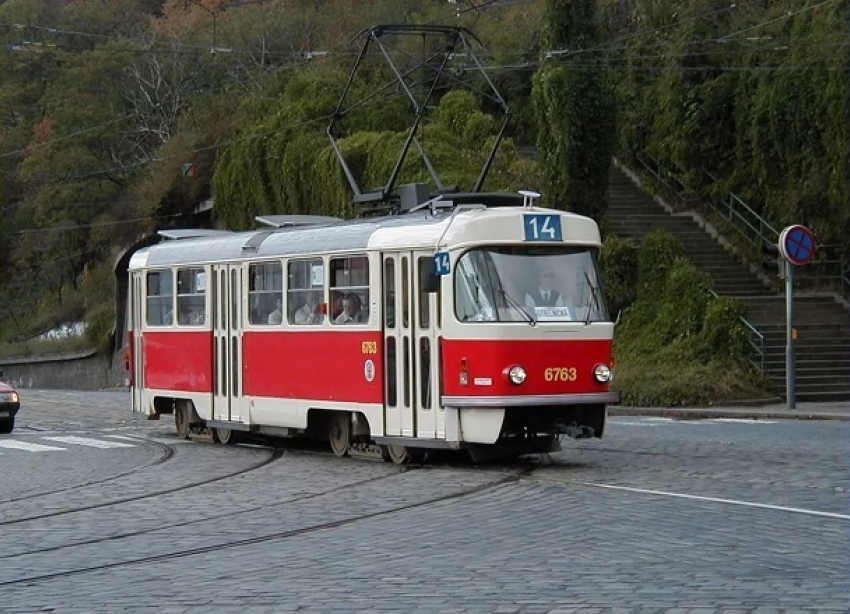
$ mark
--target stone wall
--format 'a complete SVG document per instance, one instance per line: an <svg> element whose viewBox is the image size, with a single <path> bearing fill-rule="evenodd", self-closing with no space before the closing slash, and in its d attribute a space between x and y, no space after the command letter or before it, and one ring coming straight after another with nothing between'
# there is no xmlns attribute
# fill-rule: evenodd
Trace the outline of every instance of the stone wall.
<svg viewBox="0 0 850 614"><path fill-rule="evenodd" d="M88 390L126 387L128 374L123 365L123 357L106 358L90 349L90 351L53 355L0 359L0 368L3 372L3 380L18 388Z"/></svg>

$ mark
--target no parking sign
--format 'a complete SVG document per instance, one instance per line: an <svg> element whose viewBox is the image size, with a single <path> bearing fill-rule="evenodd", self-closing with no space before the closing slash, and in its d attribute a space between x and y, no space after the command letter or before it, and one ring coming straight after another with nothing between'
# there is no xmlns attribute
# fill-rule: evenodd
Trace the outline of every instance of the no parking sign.
<svg viewBox="0 0 850 614"><path fill-rule="evenodd" d="M778 242L778 248L783 258L792 265L803 265L811 262L814 258L816 250L816 242L812 231L803 225L792 225L784 229L780 234ZM786 281L786 388L787 406L790 410L795 408L795 356L794 345L796 337L796 331L793 327L793 288L794 266L788 266L785 277Z"/></svg>
<svg viewBox="0 0 850 614"><path fill-rule="evenodd" d="M792 264L799 265L803 265L812 261L815 255L816 247L816 242L813 233L807 227L800 225L792 225L784 229L780 234L778 242L779 251L783 257Z"/></svg>

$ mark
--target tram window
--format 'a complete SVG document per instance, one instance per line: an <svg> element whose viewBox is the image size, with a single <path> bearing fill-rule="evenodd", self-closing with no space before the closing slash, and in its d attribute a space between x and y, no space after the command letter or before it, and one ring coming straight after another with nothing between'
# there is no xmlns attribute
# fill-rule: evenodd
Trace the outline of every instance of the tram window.
<svg viewBox="0 0 850 614"><path fill-rule="evenodd" d="M283 317L282 265L278 262L254 264L249 266L249 323L256 325L271 325L282 324Z"/></svg>
<svg viewBox="0 0 850 614"><path fill-rule="evenodd" d="M153 326L167 326L173 324L173 276L171 270L149 271L146 276L147 300L147 324Z"/></svg>
<svg viewBox="0 0 850 614"><path fill-rule="evenodd" d="M419 326L424 329L428 328L430 324L429 299L429 293L421 282L426 278L429 271L433 269L433 259L424 257L419 257L418 262L419 276L420 284L418 296L419 304Z"/></svg>
<svg viewBox="0 0 850 614"><path fill-rule="evenodd" d="M509 246L472 249L465 253L454 268L455 312L458 319L465 322L497 321L508 322L538 322L607 321L607 314L600 286L596 249L582 246L532 247Z"/></svg>
<svg viewBox="0 0 850 614"><path fill-rule="evenodd" d="M322 307L324 303L324 265L321 259L291 261L288 265L288 320L289 324L310 325L320 325L324 319L324 315Z"/></svg>
<svg viewBox="0 0 850 614"><path fill-rule="evenodd" d="M336 314L337 307L335 304L332 322L336 324L361 323L369 322L369 264L367 256L349 256L351 257L331 258L330 263L330 289L333 296L342 296L341 310Z"/></svg>
<svg viewBox="0 0 850 614"><path fill-rule="evenodd" d="M386 328L395 328L395 261L391 258L386 258L384 265L384 319Z"/></svg>
<svg viewBox="0 0 850 614"><path fill-rule="evenodd" d="M239 280L237 276L237 271L235 268L230 270L230 308L231 322L230 326L233 331L238 330L240 326L239 311L238 309L239 303L238 299L239 295Z"/></svg>
<svg viewBox="0 0 850 614"><path fill-rule="evenodd" d="M203 326L206 322L206 274L203 268L193 268L189 269L177 269L177 304L178 324L188 326Z"/></svg>
<svg viewBox="0 0 850 614"><path fill-rule="evenodd" d="M410 394L410 376L411 372L410 341L408 337L404 336L402 340L403 358L403 407L410 407L411 403Z"/></svg>
<svg viewBox="0 0 850 614"><path fill-rule="evenodd" d="M397 403L397 394L396 341L395 337L391 336L386 338L386 375L387 397L387 405L390 407L396 407Z"/></svg>
<svg viewBox="0 0 850 614"><path fill-rule="evenodd" d="M401 273L402 279L402 325L405 329L409 327L409 290L408 267L408 261L407 257L402 257L401 261L402 267Z"/></svg>
<svg viewBox="0 0 850 614"><path fill-rule="evenodd" d="M420 338L420 357L421 379L420 385L421 393L421 407L424 409L431 409L431 381L430 340L426 337Z"/></svg>

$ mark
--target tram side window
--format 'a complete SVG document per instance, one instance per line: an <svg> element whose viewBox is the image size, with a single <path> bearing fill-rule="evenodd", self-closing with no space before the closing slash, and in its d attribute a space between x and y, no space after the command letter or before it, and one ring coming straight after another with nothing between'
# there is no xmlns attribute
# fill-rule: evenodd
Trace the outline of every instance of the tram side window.
<svg viewBox="0 0 850 614"><path fill-rule="evenodd" d="M350 256L352 257L331 258L330 263L330 288L332 296L342 297L338 312L335 304L332 322L336 324L349 324L366 323L369 319L369 264L367 256Z"/></svg>
<svg viewBox="0 0 850 614"><path fill-rule="evenodd" d="M280 325L283 321L282 265L278 262L273 263L253 264L249 266L249 300L250 304L249 323L256 325Z"/></svg>
<svg viewBox="0 0 850 614"><path fill-rule="evenodd" d="M173 322L173 276L171 270L148 272L146 277L147 315L147 324L151 326L170 326Z"/></svg>
<svg viewBox="0 0 850 614"><path fill-rule="evenodd" d="M206 311L206 274L204 268L187 268L177 270L177 296L178 324L186 326L202 326L207 322Z"/></svg>
<svg viewBox="0 0 850 614"><path fill-rule="evenodd" d="M322 308L324 303L324 265L321 259L291 261L288 266L288 320L289 324L308 325L318 325L322 323L324 318L324 312Z"/></svg>

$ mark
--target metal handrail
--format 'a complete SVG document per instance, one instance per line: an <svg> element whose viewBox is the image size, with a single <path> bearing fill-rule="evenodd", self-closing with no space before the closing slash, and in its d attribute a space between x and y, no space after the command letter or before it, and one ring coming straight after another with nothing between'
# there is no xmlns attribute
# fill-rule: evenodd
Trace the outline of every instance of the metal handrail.
<svg viewBox="0 0 850 614"><path fill-rule="evenodd" d="M653 177L673 194L677 199L686 204L694 200L694 197L687 197L688 189L684 182L672 171L667 168L652 156L646 155L654 164L654 166L650 165L641 155L635 155L635 160L641 164ZM671 185L671 182L677 185Z"/></svg>
<svg viewBox="0 0 850 614"><path fill-rule="evenodd" d="M755 351L759 358L758 364L750 358L750 362L762 372L765 372L765 362L766 358L765 341L764 335L751 323L740 315L739 318L744 325L749 328L752 333L754 333L758 341L757 343L753 341L753 337L751 336L749 341L751 346Z"/></svg>
<svg viewBox="0 0 850 614"><path fill-rule="evenodd" d="M730 227L752 245L762 252L776 253L778 240L780 233L769 221L751 207L738 195L733 192L719 197L719 204L710 198L706 204L728 222ZM811 266L819 267L815 276L819 279L837 284L839 294L846 299L850 299L850 256L843 255L833 258L829 256L837 250L837 245L819 245L819 250L827 256L821 257ZM684 196L689 190L672 171L667 170L662 163L652 156L644 154L653 164L649 164L640 154L635 156L636 160L668 189L684 202L691 200ZM705 175L715 183L720 183L719 179L707 171ZM680 186L679 190L670 185L669 179L673 179Z"/></svg>
<svg viewBox="0 0 850 614"><path fill-rule="evenodd" d="M757 338L757 342L754 341L752 335L750 336L749 343L754 350L758 357L758 363L752 357L749 359L752 364L761 371L765 371L766 352L765 347L765 337L757 328L757 327L742 316L738 316L740 322L744 324ZM720 296L713 290L709 290L709 293L716 298Z"/></svg>

